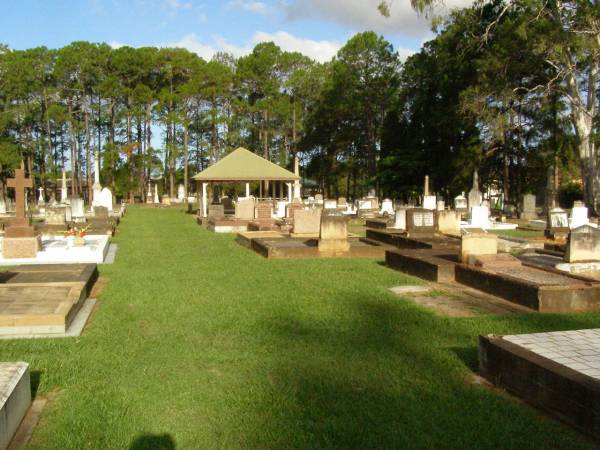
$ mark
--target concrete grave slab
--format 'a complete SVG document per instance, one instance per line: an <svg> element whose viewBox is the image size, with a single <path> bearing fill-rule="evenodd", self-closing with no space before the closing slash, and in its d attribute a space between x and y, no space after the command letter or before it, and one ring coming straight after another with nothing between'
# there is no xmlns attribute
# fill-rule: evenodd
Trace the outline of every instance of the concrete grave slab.
<svg viewBox="0 0 600 450"><path fill-rule="evenodd" d="M24 362L0 362L0 450L6 449L9 445L22 420L23 420L31 403L31 391L29 365Z"/></svg>
<svg viewBox="0 0 600 450"><path fill-rule="evenodd" d="M519 397L563 421L600 440L600 329L581 330L502 336L479 336L479 355L480 373L493 383L508 390Z"/></svg>

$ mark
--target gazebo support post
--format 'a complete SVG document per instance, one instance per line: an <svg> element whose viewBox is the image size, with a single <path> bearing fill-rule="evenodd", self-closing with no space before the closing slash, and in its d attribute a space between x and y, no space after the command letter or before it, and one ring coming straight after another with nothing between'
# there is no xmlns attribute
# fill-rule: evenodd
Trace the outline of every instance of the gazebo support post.
<svg viewBox="0 0 600 450"><path fill-rule="evenodd" d="M286 183L287 185L288 197L288 201L291 203L293 200L292 183Z"/></svg>
<svg viewBox="0 0 600 450"><path fill-rule="evenodd" d="M260 184L259 194L259 196L262 200L263 196L263 181L260 181L259 186Z"/></svg>
<svg viewBox="0 0 600 450"><path fill-rule="evenodd" d="M245 185L246 193L246 198L249 198L250 196L250 185L247 181Z"/></svg>
<svg viewBox="0 0 600 450"><path fill-rule="evenodd" d="M203 218L207 218L207 184L209 183L202 183L202 210Z"/></svg>

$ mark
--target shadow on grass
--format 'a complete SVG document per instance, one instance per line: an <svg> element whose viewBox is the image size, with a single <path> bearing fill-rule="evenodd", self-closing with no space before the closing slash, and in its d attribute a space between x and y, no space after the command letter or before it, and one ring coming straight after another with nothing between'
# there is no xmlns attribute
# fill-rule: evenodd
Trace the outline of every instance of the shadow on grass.
<svg viewBox="0 0 600 450"><path fill-rule="evenodd" d="M32 370L34 371L30 371L30 380L31 392L32 398L35 398L37 394L41 379L41 376L42 372L38 370Z"/></svg>
<svg viewBox="0 0 600 450"><path fill-rule="evenodd" d="M345 298L331 300L343 306L345 315L332 322L314 322L280 314L262 325L273 337L273 365L268 374L272 394L260 400L254 411L262 411L262 415L244 416L245 421L255 421L252 434L246 434L244 446L251 448L491 448L501 446L505 448L585 448L583 442L551 421L540 418L531 410L481 388L465 383L467 372L456 356L472 370L477 367L477 346L459 346L471 338L459 329L420 310L402 308L372 296L360 298L347 294ZM448 341L459 345L448 345Z"/></svg>
<svg viewBox="0 0 600 450"><path fill-rule="evenodd" d="M133 441L129 447L129 450L175 450L176 448L175 442L171 435L167 434L144 434L139 436Z"/></svg>

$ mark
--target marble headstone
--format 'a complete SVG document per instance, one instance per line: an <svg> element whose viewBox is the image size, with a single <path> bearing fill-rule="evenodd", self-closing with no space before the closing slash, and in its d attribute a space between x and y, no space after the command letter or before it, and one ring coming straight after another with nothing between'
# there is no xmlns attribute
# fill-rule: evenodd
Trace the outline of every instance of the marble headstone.
<svg viewBox="0 0 600 450"><path fill-rule="evenodd" d="M106 187L104 187L101 192L100 197L100 206L102 206L108 209L109 213L113 210L113 201L112 192Z"/></svg>

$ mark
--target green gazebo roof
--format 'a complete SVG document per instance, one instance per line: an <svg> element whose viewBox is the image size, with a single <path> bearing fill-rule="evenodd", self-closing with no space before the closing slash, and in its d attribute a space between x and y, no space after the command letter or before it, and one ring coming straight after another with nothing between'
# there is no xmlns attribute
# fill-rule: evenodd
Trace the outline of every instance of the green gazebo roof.
<svg viewBox="0 0 600 450"><path fill-rule="evenodd" d="M242 147L239 147L216 163L194 176L193 179L199 181L208 182L227 181L225 182L246 181L260 181L264 180L273 181L295 181L300 179L295 174Z"/></svg>

